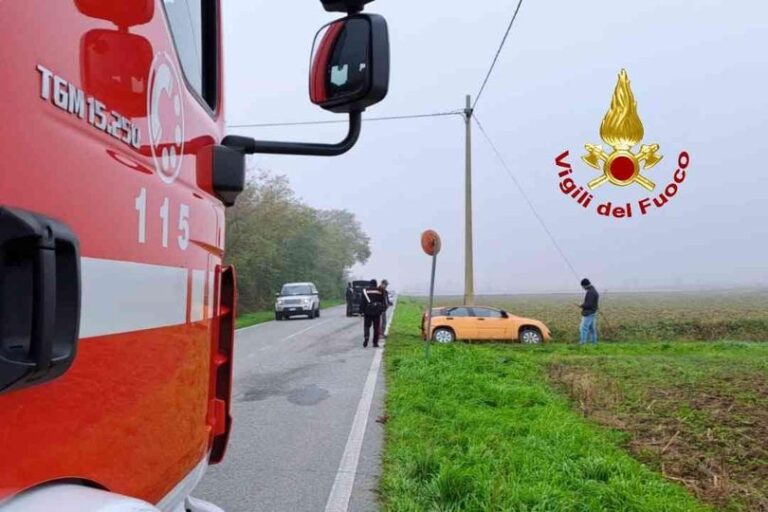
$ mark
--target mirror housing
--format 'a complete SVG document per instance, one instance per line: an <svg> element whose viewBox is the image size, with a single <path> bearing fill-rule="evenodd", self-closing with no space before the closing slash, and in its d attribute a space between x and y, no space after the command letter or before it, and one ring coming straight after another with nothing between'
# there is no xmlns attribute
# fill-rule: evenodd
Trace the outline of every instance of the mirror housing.
<svg viewBox="0 0 768 512"><path fill-rule="evenodd" d="M315 44L317 51L313 53L310 77L310 97L323 108L335 112L348 113L349 124L347 134L343 140L335 144L260 140L249 137L236 135L227 135L221 140L222 145L245 154L272 154L326 156L338 156L350 150L356 143L360 134L362 121L362 110L380 101L386 96L389 82L389 42L386 21L379 15L357 14L370 0L321 0L327 11L346 11L352 15L327 25L316 36ZM352 57L357 57L357 73L353 76L354 82L349 80ZM346 76L345 82L340 81Z"/></svg>
<svg viewBox="0 0 768 512"><path fill-rule="evenodd" d="M500 312L503 318L509 318L509 316L508 312L504 310L500 310Z"/></svg>
<svg viewBox="0 0 768 512"><path fill-rule="evenodd" d="M389 79L389 44L387 24L383 17L373 14L359 14L337 20L321 28L316 35L313 46L310 75L310 98L313 103L327 110L338 113L360 112L384 99L388 91Z"/></svg>
<svg viewBox="0 0 768 512"><path fill-rule="evenodd" d="M155 3L154 0L134 0L127 2L109 2L102 0L75 0L76 8L84 15L90 17L109 21L122 28L141 25L148 23L153 19Z"/></svg>
<svg viewBox="0 0 768 512"><path fill-rule="evenodd" d="M329 12L337 12L356 13L362 11L365 4L372 2L374 0L320 0L325 10Z"/></svg>

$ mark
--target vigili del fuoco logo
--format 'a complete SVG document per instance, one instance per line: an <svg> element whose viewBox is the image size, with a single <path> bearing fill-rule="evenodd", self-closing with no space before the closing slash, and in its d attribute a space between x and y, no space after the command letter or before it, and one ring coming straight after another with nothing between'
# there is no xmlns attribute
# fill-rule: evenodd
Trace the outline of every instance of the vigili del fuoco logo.
<svg viewBox="0 0 768 512"><path fill-rule="evenodd" d="M677 158L677 168L668 184L663 189L657 190L656 179L650 171L664 158L659 143L641 144L638 150L632 151L644 138L643 124L637 112L637 104L634 98L626 70L621 69L609 109L602 121L600 128L600 137L611 148L607 150L600 144L585 144L587 153L580 158L587 164L601 173L589 181L585 187L577 183L572 166L568 161L569 151L564 151L554 160L558 167L559 187L562 193L572 198L585 209L593 208L601 216L620 218L630 218L637 215L645 216L655 209L661 209L677 194L686 177L690 159L688 151L681 151ZM609 184L619 187L639 187L645 190L645 196L634 201L617 203L613 201L595 201L594 190Z"/></svg>

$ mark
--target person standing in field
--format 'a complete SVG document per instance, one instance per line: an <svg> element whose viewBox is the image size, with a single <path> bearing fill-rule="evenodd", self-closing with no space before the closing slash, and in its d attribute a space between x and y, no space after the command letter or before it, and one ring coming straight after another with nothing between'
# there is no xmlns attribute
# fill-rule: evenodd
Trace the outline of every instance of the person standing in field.
<svg viewBox="0 0 768 512"><path fill-rule="evenodd" d="M387 289L388 285L388 281L385 279L383 279L379 288L383 294L384 300L384 311L381 317L381 331L382 329L381 337L386 339L387 315L387 311L390 306L392 306Z"/></svg>
<svg viewBox="0 0 768 512"><path fill-rule="evenodd" d="M373 347L378 348L378 343L380 335L381 323L381 317L386 308L384 294L377 285L377 281L374 279L369 282L369 287L363 290L363 295L361 303L361 311L364 316L364 338L363 347L367 347L370 339L370 335L371 327L373 327Z"/></svg>
<svg viewBox="0 0 768 512"><path fill-rule="evenodd" d="M587 278L581 280L581 286L586 292L583 303L579 305L582 315L580 327L580 346L589 342L591 337L592 343L597 344L597 315L599 298L599 294L595 288Z"/></svg>

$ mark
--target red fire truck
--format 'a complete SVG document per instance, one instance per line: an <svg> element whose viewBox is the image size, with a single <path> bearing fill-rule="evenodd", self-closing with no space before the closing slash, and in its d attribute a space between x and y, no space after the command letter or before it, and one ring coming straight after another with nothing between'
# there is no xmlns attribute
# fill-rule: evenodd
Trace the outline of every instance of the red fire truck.
<svg viewBox="0 0 768 512"><path fill-rule="evenodd" d="M387 29L382 17L361 12L369 0L320 0L326 11L347 13L317 34L310 69L310 99L321 108L349 115L349 135L338 144L275 142L225 134L219 0L0 0L0 145L3 162L0 179L0 512L196 511L220 509L189 496L208 465L222 460L231 426L230 401L236 287L234 269L222 265L226 206L232 205L244 185L246 153L274 153L334 156L351 149L360 133L361 112L387 95L389 68Z"/></svg>

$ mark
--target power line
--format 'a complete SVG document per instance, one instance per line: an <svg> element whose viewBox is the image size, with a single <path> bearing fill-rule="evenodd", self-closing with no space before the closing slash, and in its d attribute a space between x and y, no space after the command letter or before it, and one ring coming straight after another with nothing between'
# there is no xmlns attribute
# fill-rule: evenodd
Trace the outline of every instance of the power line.
<svg viewBox="0 0 768 512"><path fill-rule="evenodd" d="M291 126L314 125L348 123L348 120L343 120L310 121L294 122L263 123L251 124L236 124L226 126L229 128L251 128L270 127ZM366 117L361 120L365 122L399 120L447 116L454 115L461 115L462 111L459 110L455 111L419 114L377 117Z"/></svg>
<svg viewBox="0 0 768 512"><path fill-rule="evenodd" d="M575 277L579 279L581 278L555 238L529 198L492 140L485 130L478 117L473 115L474 119L485 139L491 147L497 158L515 185L541 226L560 255Z"/></svg>
<svg viewBox="0 0 768 512"><path fill-rule="evenodd" d="M475 100L472 106L472 110L474 110L481 96L492 73L501 52L504 46L513 25L520 9L523 0L519 0L516 8L510 21L503 38L498 48L490 67L479 91L475 97Z"/></svg>

